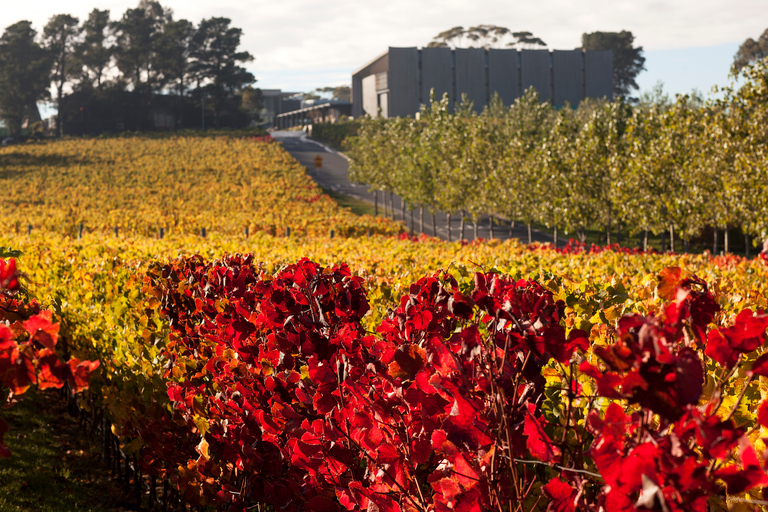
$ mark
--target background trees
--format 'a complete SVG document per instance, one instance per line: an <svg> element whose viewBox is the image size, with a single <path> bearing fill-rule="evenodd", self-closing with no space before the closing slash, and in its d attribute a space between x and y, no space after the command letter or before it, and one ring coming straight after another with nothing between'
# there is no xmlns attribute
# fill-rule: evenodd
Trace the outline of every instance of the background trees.
<svg viewBox="0 0 768 512"><path fill-rule="evenodd" d="M214 119L217 127L219 123L219 113L228 107L232 108L231 101L236 91L255 81L254 76L238 64L254 60L249 52L238 51L242 34L242 29L230 27L231 20L227 18L215 17L202 20L192 38L192 55L191 71L197 82L202 94L207 94L213 99ZM206 81L206 85L200 85Z"/></svg>
<svg viewBox="0 0 768 512"><path fill-rule="evenodd" d="M457 26L442 32L435 36L427 47L460 47L465 44L469 47L480 47L484 48L505 46L522 48L545 47L546 43L528 31L512 32L509 28L493 25L480 25L473 27L465 28L461 26Z"/></svg>
<svg viewBox="0 0 768 512"><path fill-rule="evenodd" d="M84 36L77 42L75 56L80 73L78 84L82 87L86 85L101 89L103 79L112 59L114 48L108 44L110 21L110 12L106 10L93 9L89 15L88 19L83 22L81 34Z"/></svg>
<svg viewBox="0 0 768 512"><path fill-rule="evenodd" d="M5 122L12 136L16 136L20 134L24 119L37 114L36 102L49 96L48 88L50 84L51 56L36 40L37 33L28 21L20 21L6 28L0 39L0 115Z"/></svg>
<svg viewBox="0 0 768 512"><path fill-rule="evenodd" d="M321 87L314 90L319 93L330 94L332 100L347 101L351 101L351 88L346 85L341 85L343 86Z"/></svg>
<svg viewBox="0 0 768 512"><path fill-rule="evenodd" d="M732 68L732 72L737 73L750 64L768 57L768 29L766 29L757 40L750 38L746 39L739 48L734 58Z"/></svg>
<svg viewBox="0 0 768 512"><path fill-rule="evenodd" d="M160 90L165 84L165 78L161 64L163 60L161 53L163 46L160 44L164 27L172 20L172 14L170 10L163 7L158 2L151 0L141 0L137 8L127 10L120 20L113 22L111 26L115 39L115 63L122 76L131 86L134 91L147 91L154 92Z"/></svg>
<svg viewBox="0 0 768 512"><path fill-rule="evenodd" d="M614 95L623 99L628 99L632 90L639 89L635 79L640 72L645 69L644 65L645 59L642 55L643 47L633 47L634 37L630 31L624 30L620 32L601 32L583 33L582 38L582 48L586 50L613 50L613 61Z"/></svg>
<svg viewBox="0 0 768 512"><path fill-rule="evenodd" d="M180 97L186 94L188 88L194 80L195 74L192 70L193 63L192 58L197 51L196 30L194 24L184 19L173 21L168 21L158 39L158 65L163 72L165 84Z"/></svg>
<svg viewBox="0 0 768 512"><path fill-rule="evenodd" d="M258 116L259 95L242 93L244 87L256 81L241 64L254 60L250 54L239 49L242 31L232 26L228 18L203 19L197 26L188 20L175 20L172 11L156 0L141 0L136 8L127 9L119 19L111 20L109 11L94 9L83 23L71 15L61 14L51 17L39 39L29 22L20 22L7 28L3 38L1 101L0 106L13 133L18 135L21 124L35 104L47 95L46 89L53 84L57 109L57 133L96 133L106 130L167 128L202 125L200 102L207 95L215 126L243 126Z"/></svg>
<svg viewBox="0 0 768 512"><path fill-rule="evenodd" d="M77 39L82 29L79 25L79 20L71 15L59 14L51 18L44 29L44 43L53 62L51 77L56 91L56 102L59 109L57 116L57 135L62 136L62 118L60 111L64 85L73 75L78 74L73 56L76 47Z"/></svg>

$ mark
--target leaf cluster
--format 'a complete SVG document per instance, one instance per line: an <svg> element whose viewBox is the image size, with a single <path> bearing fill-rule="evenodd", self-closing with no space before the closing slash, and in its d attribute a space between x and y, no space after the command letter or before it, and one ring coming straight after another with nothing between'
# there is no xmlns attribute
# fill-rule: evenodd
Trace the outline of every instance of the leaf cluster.
<svg viewBox="0 0 768 512"><path fill-rule="evenodd" d="M152 417L117 429L127 436L137 436L145 458L167 468L179 467L177 485L193 504L226 504L237 510L261 503L319 510L419 510L509 510L542 510L547 506L569 510L632 509L636 503L664 502L668 510L707 510L709 500L728 492L731 497L768 483L753 442L734 417L752 382L767 373L763 355L746 371L742 363L764 343L768 317L745 309L733 327L710 328L720 310L705 282L676 268L664 269L657 278L658 309L645 314L614 315L609 309L622 303L620 287L601 295L601 315L615 318L588 332L568 323L579 299L549 290L537 282L490 272L476 273L469 284L441 271L412 284L372 337L359 323L369 308L362 279L353 277L345 265L325 269L305 259L269 274L249 256L234 256L207 263L197 256L150 267L143 285L155 318L171 328L161 353L168 396L179 416ZM742 382L739 397L729 403L725 396ZM709 389L705 373L716 379Z"/></svg>

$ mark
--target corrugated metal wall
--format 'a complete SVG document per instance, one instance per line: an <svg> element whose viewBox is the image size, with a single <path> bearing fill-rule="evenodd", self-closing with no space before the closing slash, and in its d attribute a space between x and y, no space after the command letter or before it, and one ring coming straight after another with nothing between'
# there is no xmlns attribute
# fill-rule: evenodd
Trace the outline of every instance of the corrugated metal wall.
<svg viewBox="0 0 768 512"><path fill-rule="evenodd" d="M523 93L531 87L535 88L539 94L540 101L551 101L551 59L549 50L521 50L521 80Z"/></svg>
<svg viewBox="0 0 768 512"><path fill-rule="evenodd" d="M554 91L553 104L559 106L565 105L567 101L572 106L576 106L584 97L583 62L583 53L581 50L561 51L556 50L552 52L552 67L553 87Z"/></svg>
<svg viewBox="0 0 768 512"><path fill-rule="evenodd" d="M498 49L488 49L488 67L490 99L496 91L505 105L511 105L520 94L519 54L516 50Z"/></svg>
<svg viewBox="0 0 768 512"><path fill-rule="evenodd" d="M353 75L353 115L357 116L367 112L374 115L382 103L387 104L382 113L386 117L409 116L419 111L419 105L429 103L430 91L434 87L437 100L446 92L452 102L459 102L463 92L473 101L475 110L480 111L487 105L494 93L498 93L504 104L510 105L531 86L538 91L541 101L550 101L559 108L567 102L574 107L585 97L612 99L613 83L612 51L584 51L580 49L565 51L502 49L389 48L389 52ZM365 88L362 82L376 73L380 76ZM369 111L375 100L376 110ZM386 63L386 73L380 68ZM381 98L385 93L386 99L382 102Z"/></svg>
<svg viewBox="0 0 768 512"><path fill-rule="evenodd" d="M389 117L403 117L412 115L419 110L419 95L420 91L419 84L419 49L415 48L389 48L389 69L388 74L389 102Z"/></svg>
<svg viewBox="0 0 768 512"><path fill-rule="evenodd" d="M452 103L455 100L453 86L453 72L454 68L453 59L453 51L449 48L423 48L421 51L421 81L422 85L420 99L421 103L428 103L430 98L430 91L434 89L435 99L440 99L447 92Z"/></svg>
<svg viewBox="0 0 768 512"><path fill-rule="evenodd" d="M472 102L475 110L480 111L484 108L487 103L488 89L487 91L486 60L486 51L481 48L472 48L468 49L455 49L455 66L456 102L460 102L462 98L462 94L466 94L468 100Z"/></svg>
<svg viewBox="0 0 768 512"><path fill-rule="evenodd" d="M585 93L586 97L595 98L605 97L609 99L613 99L613 76L612 53L609 49L601 51L593 51L585 52Z"/></svg>

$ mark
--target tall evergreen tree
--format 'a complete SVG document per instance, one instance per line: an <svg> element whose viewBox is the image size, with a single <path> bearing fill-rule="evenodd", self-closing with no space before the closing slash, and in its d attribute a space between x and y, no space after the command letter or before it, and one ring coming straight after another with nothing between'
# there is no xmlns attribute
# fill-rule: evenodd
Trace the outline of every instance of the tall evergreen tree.
<svg viewBox="0 0 768 512"><path fill-rule="evenodd" d="M77 48L76 57L82 67L83 79L96 88L101 89L105 74L111 62L113 50L108 43L110 20L110 12L106 10L93 9L90 13L88 19L83 22L83 38Z"/></svg>
<svg viewBox="0 0 768 512"><path fill-rule="evenodd" d="M46 25L43 32L45 45L53 60L53 65L51 78L56 89L56 101L58 109L56 120L56 128L59 136L63 135L63 118L60 112L61 108L64 86L69 79L79 73L74 64L72 57L76 47L81 30L78 19L68 14L60 14L52 17Z"/></svg>
<svg viewBox="0 0 768 512"><path fill-rule="evenodd" d="M48 89L52 64L51 54L36 41L37 34L29 21L20 21L6 28L0 39L0 115L14 137L20 134L24 119L36 111L36 102L49 96Z"/></svg>
<svg viewBox="0 0 768 512"><path fill-rule="evenodd" d="M137 8L127 10L121 19L112 25L116 40L115 56L118 69L132 86L134 91L146 90L155 91L161 89L164 84L160 65L158 61L157 46L165 24L171 21L171 11L163 7L159 2L152 0L141 0Z"/></svg>
<svg viewBox="0 0 768 512"><path fill-rule="evenodd" d="M231 20L227 18L216 17L202 20L193 39L194 48L192 69L196 76L199 85L205 84L205 92L212 97L216 124L220 113L233 98L234 93L244 86L255 82L255 77L238 63L253 61L253 56L245 51L238 51L242 34L242 29L230 27Z"/></svg>
<svg viewBox="0 0 768 512"><path fill-rule="evenodd" d="M639 73L645 69L644 64L643 47L633 47L634 39L632 32L624 30L620 32L600 32L586 33L582 35L582 47L586 50L613 50L613 73L614 95L623 99L628 99L632 90L640 88L635 80Z"/></svg>
<svg viewBox="0 0 768 512"><path fill-rule="evenodd" d="M194 49L195 26L187 20L182 20L167 22L158 40L157 51L157 59L158 65L168 86L180 96L183 96L192 80L191 67L191 56Z"/></svg>

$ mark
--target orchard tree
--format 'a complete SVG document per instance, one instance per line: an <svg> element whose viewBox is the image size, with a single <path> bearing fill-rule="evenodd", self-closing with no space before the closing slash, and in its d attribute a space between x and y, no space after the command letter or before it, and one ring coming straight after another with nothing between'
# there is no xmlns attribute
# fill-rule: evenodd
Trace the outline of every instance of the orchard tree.
<svg viewBox="0 0 768 512"><path fill-rule="evenodd" d="M477 114L473 109L466 95L462 95L461 102L455 105L455 113L446 117L447 122L446 127L447 139L443 152L445 159L445 171L443 175L443 184L438 190L438 198L442 205L444 210L450 213L461 212L462 216L462 229L465 211L469 213L474 220L479 214L476 200L479 190L479 173L477 156L473 150L473 142L477 137ZM446 93L444 100L448 99Z"/></svg>
<svg viewBox="0 0 768 512"><path fill-rule="evenodd" d="M573 192L575 187L587 185L578 182L578 178L574 177L574 142L578 129L574 112L569 107L553 112L553 121L549 129L543 135L541 142L536 148L533 153L536 163L537 172L532 176L532 183L538 196L547 200L538 200L535 211L539 222L551 229L568 225L566 214L569 213L568 202L579 196ZM585 210L577 211L578 213L585 214Z"/></svg>
<svg viewBox="0 0 768 512"><path fill-rule="evenodd" d="M507 117L509 136L509 153L507 165L502 169L498 188L502 206L499 213L511 219L520 219L528 225L529 243L531 240L531 224L541 220L542 204L542 197L549 199L552 183L542 179L541 157L545 140L554 124L554 110L549 103L539 101L538 93L533 88L529 88L524 95L516 99L510 108Z"/></svg>
<svg viewBox="0 0 768 512"><path fill-rule="evenodd" d="M549 174L553 191L560 202L561 209L558 213L559 226L569 232L577 232L582 242L585 238L585 229L591 225L605 225L606 242L611 243L611 228L619 215L616 207L615 188L621 177L620 148L627 112L622 103L602 100L584 100L576 110L562 109L557 113L558 121L547 145L547 161L560 162Z"/></svg>
<svg viewBox="0 0 768 512"><path fill-rule="evenodd" d="M493 231L494 215L498 214L503 207L501 203L502 199L499 188L500 178L499 174L510 172L506 167L508 156L510 152L510 126L507 114L508 110L498 94L494 93L489 103L478 117L479 126L477 139L473 141L473 148L478 157L481 178L478 194L478 199L481 211L490 215L491 235Z"/></svg>
<svg viewBox="0 0 768 512"><path fill-rule="evenodd" d="M392 159L390 155L391 145L387 143L385 135L385 126L389 120L378 116L374 118L366 116L361 120L357 135L349 140L349 155L350 159L349 174L350 181L357 183L366 183L376 195L379 191L392 191L394 187L394 178L396 171L391 165ZM386 196L384 202L386 211Z"/></svg>
<svg viewBox="0 0 768 512"><path fill-rule="evenodd" d="M61 111L64 85L72 78L80 74L73 56L76 48L81 30L78 19L68 14L60 14L52 17L44 28L43 36L45 45L53 60L53 65L51 77L56 89L56 101L58 109L56 119L56 128L59 136L63 135L63 118Z"/></svg>
<svg viewBox="0 0 768 512"><path fill-rule="evenodd" d="M50 75L52 64L51 54L36 41L37 34L29 21L20 21L6 28L0 39L0 115L5 122L12 136L20 135L23 121L35 111L37 102L49 96Z"/></svg>
<svg viewBox="0 0 768 512"><path fill-rule="evenodd" d="M728 169L726 187L732 191L731 209L738 211L738 216L734 223L741 226L745 233L765 239L768 234L768 222L764 213L768 210L768 195L765 190L765 185L768 181L768 165L765 148L768 147L768 62L762 60L741 70L740 75L744 83L738 90L725 90L730 123L724 124L727 137L736 147L732 168Z"/></svg>
<svg viewBox="0 0 768 512"><path fill-rule="evenodd" d="M639 88L635 79L640 72L644 70L645 57L643 57L643 47L633 47L634 39L632 32L624 30L620 32L601 32L583 33L582 38L582 48L586 50L611 50L613 54L613 73L614 95L625 100L629 99L631 91Z"/></svg>

